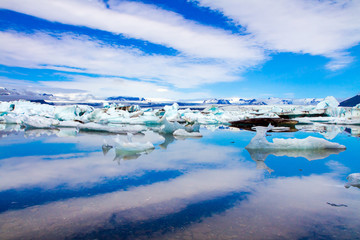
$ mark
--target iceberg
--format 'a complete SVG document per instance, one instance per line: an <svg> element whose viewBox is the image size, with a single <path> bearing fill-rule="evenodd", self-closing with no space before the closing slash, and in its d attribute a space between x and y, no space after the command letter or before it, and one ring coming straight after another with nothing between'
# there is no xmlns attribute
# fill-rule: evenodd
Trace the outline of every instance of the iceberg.
<svg viewBox="0 0 360 240"><path fill-rule="evenodd" d="M155 148L153 144L150 142L144 142L146 143L138 142L133 142L132 140L132 136L134 136L130 133L128 133L128 141L126 142L120 142L117 138L116 141L117 145L116 146L116 150L117 152L130 153L138 153L145 152L151 150L152 150Z"/></svg>
<svg viewBox="0 0 360 240"><path fill-rule="evenodd" d="M146 128L142 126L114 126L104 125L96 123L90 122L91 123L79 124L78 126L79 130L84 131L88 131L105 132L119 134L125 134L130 132L135 133L139 133L145 130L146 130Z"/></svg>
<svg viewBox="0 0 360 240"><path fill-rule="evenodd" d="M198 138L202 137L202 134L199 132L189 132L184 129L179 129L177 130L172 134L176 137L189 137Z"/></svg>
<svg viewBox="0 0 360 240"><path fill-rule="evenodd" d="M360 173L353 173L349 175L348 174L347 181L348 179L348 183L345 184L345 187L348 188L352 186L355 187L360 188Z"/></svg>
<svg viewBox="0 0 360 240"><path fill-rule="evenodd" d="M266 138L266 132L274 127L270 125L267 127L257 127L255 128L257 132L256 134L250 142L245 148L248 149L286 149L288 150L307 149L311 150L316 149L346 149L346 146L336 143L330 142L324 139L313 137L308 137L304 139L286 139L274 138L272 142L268 142Z"/></svg>
<svg viewBox="0 0 360 240"><path fill-rule="evenodd" d="M337 117L341 115L345 111L341 108L338 108L339 104L339 103L333 96L329 96L324 99L324 100L317 104L315 110L325 110L325 113L329 116Z"/></svg>
<svg viewBox="0 0 360 240"><path fill-rule="evenodd" d="M159 122L160 123L163 125L160 128L160 133L168 134L172 134L173 133L177 130L179 129L183 129L186 128L177 122L170 123L164 115Z"/></svg>
<svg viewBox="0 0 360 240"><path fill-rule="evenodd" d="M78 118L82 116L90 113L94 111L94 108L90 106L84 105L71 105L69 106L59 106L55 107L54 114L54 118L60 120L60 121L73 120Z"/></svg>
<svg viewBox="0 0 360 240"><path fill-rule="evenodd" d="M170 121L175 121L179 119L180 115L178 111L179 105L176 103L172 104L174 105L169 106L165 106L164 109L165 110L164 117L165 117Z"/></svg>
<svg viewBox="0 0 360 240"><path fill-rule="evenodd" d="M22 120L21 124L26 127L24 128L27 129L43 129L54 128L54 125L56 125L60 122L59 121L52 119L39 116L32 116L30 117L26 117Z"/></svg>

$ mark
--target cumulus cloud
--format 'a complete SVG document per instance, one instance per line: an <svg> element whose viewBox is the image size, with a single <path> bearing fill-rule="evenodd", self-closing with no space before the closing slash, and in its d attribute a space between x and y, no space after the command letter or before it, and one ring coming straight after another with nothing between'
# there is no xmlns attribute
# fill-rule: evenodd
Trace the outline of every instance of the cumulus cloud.
<svg viewBox="0 0 360 240"><path fill-rule="evenodd" d="M256 0L252 1L242 0L198 0L199 5L209 7L214 10L220 11L236 23L245 27L248 33L254 35L254 40L267 49L282 52L306 53L314 55L321 55L330 58L331 62L326 66L331 70L336 70L345 66L351 62L352 58L346 55L345 50L360 43L360 18L358 17L360 10L360 1L354 1L342 0L336 1L328 0L320 1L298 0L282 0L276 1Z"/></svg>
<svg viewBox="0 0 360 240"><path fill-rule="evenodd" d="M0 2L0 7L31 15L48 20L79 26L85 26L90 28L99 29L117 34L122 34L130 38L134 38L144 40L163 45L179 50L182 54L198 57L229 59L240 61L247 64L250 62L256 63L264 58L262 50L255 46L252 41L251 37L247 36L234 35L221 29L217 29L199 24L185 19L181 15L148 5L137 3L117 3L114 1L110 1L110 8L106 8L102 2L98 1L72 0L55 0L51 1L43 0L28 0L24 1L16 0L6 0Z"/></svg>
<svg viewBox="0 0 360 240"><path fill-rule="evenodd" d="M13 32L0 32L0 63L9 66L13 66L29 68L52 69L62 71L99 74L130 78L136 78L141 80L166 84L168 83L177 87L188 88L200 85L206 83L212 83L222 81L233 81L239 78L235 75L239 70L236 65L220 61L206 61L199 59L194 59L181 56L172 56L152 55L146 54L136 49L131 48L111 46L99 41L94 41L82 36L81 37L67 34L57 37L52 37L44 33L38 33L29 35Z"/></svg>

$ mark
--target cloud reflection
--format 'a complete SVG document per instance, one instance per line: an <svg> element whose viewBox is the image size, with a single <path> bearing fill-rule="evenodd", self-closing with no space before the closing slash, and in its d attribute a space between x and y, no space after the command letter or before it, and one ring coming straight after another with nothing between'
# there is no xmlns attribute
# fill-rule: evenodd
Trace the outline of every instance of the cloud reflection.
<svg viewBox="0 0 360 240"><path fill-rule="evenodd" d="M55 202L39 206L32 207L20 210L10 211L0 214L0 236L7 239L22 238L29 236L39 239L52 238L58 238L60 239L75 233L91 231L93 228L104 227L115 212L121 216L121 212L126 210L140 208L141 215L132 215L123 216L122 219L128 221L136 221L161 217L161 216L179 211L192 203L214 198L227 194L234 191L248 191L250 187L259 176L258 172L239 165L236 169L232 168L228 168L212 170L202 170L191 172L169 181L160 182L145 186L135 187L126 191L121 191L99 195L88 198L78 198Z"/></svg>

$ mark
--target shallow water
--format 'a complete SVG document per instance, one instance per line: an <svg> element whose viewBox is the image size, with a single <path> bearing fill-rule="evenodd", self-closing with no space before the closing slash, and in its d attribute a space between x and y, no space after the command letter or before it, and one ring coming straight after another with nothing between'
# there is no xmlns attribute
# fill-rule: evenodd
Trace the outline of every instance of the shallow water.
<svg viewBox="0 0 360 240"><path fill-rule="evenodd" d="M152 142L156 149L142 154L117 153L114 148L102 148L104 141L109 145L114 145L116 135L78 132L74 129L21 131L14 126L2 126L0 144L0 239L360 239L360 189L353 187L345 188L346 176L351 173L360 172L360 160L359 155L360 139L342 131L330 141L342 144L348 148L344 151L248 152L245 147L256 133L247 131L232 131L226 128L202 127L203 138L176 139L171 135L163 135L150 131L133 136L133 141ZM325 132L299 132L288 133L269 133L269 138L303 138L310 136L324 138ZM122 134L119 139L127 139Z"/></svg>

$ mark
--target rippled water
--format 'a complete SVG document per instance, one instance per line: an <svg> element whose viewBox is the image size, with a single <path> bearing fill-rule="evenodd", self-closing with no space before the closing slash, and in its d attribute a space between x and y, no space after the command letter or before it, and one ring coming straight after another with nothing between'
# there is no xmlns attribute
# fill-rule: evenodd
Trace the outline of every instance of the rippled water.
<svg viewBox="0 0 360 240"><path fill-rule="evenodd" d="M227 129L202 127L203 139L176 139L171 135L163 135L150 131L134 137L134 141L151 141L155 146L155 150L143 154L129 155L104 146L104 141L111 146L117 136L97 133L76 133L75 129L21 131L2 127L0 143L0 239L360 239L360 189L353 187L345 188L346 176L351 173L360 172L359 139L345 132L340 133L332 140L348 147L345 151L249 152L244 148L256 133L248 131L231 131ZM304 138L308 136L323 137L320 133L299 131L290 133L270 133L269 138ZM120 139L127 139L123 134Z"/></svg>

